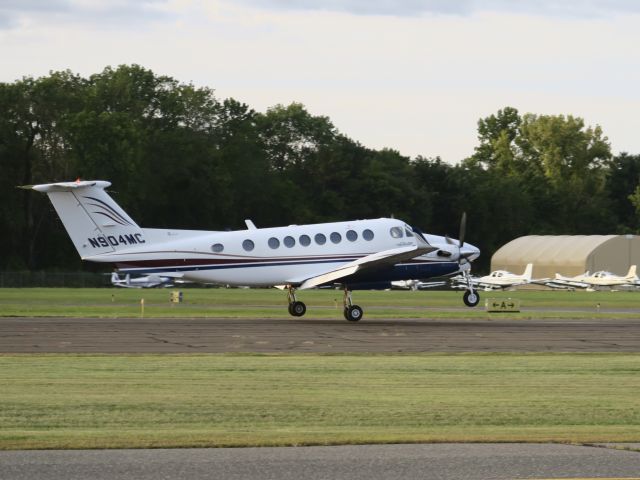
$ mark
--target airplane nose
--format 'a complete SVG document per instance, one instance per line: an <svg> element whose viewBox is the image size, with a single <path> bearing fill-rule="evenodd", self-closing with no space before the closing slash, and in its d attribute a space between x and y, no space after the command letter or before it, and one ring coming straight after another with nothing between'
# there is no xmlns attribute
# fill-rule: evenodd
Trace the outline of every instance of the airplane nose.
<svg viewBox="0 0 640 480"><path fill-rule="evenodd" d="M461 250L461 256L465 258L469 261L473 261L479 257L480 256L480 252L479 248L471 244L465 243L467 244L464 244Z"/></svg>

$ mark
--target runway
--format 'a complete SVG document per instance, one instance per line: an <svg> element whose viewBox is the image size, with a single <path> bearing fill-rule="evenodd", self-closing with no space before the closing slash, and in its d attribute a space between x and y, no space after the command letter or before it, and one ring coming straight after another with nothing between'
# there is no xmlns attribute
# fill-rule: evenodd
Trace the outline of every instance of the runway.
<svg viewBox="0 0 640 480"><path fill-rule="evenodd" d="M166 479L208 479L212 478L260 480L275 479L282 480L342 478L370 480L384 480L392 478L413 479L459 479L476 480L576 478L638 478L640 470L640 452L583 446L530 444L428 444L424 445L367 445L359 446L214 449L30 451L0 452L0 474L4 480L22 480L45 477L50 480L73 480L77 479L114 480L135 478L139 480Z"/></svg>
<svg viewBox="0 0 640 480"><path fill-rule="evenodd" d="M40 318L0 317L0 353L215 353L238 352L277 353L365 353L474 352L640 352L640 319L610 320L605 319L519 320L488 320L370 319L357 323L335 320L287 318L275 319L228 319L224 318L184 319L125 318L121 319L75 318Z"/></svg>

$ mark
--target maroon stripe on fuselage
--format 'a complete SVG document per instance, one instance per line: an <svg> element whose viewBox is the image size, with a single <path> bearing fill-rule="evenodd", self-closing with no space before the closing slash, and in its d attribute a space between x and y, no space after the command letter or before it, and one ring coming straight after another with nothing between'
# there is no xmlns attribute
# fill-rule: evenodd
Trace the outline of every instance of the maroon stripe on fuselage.
<svg viewBox="0 0 640 480"><path fill-rule="evenodd" d="M226 265L230 266L246 264L252 265L279 262L277 263L321 262L333 261L340 262L340 261L347 262L357 260L365 255L357 255L349 256L345 255L336 257L324 256L288 257L243 258L238 258L232 259L228 258L210 259L183 259L179 258L171 259L139 260L134 261L116 262L117 268L145 268L168 267L201 266L222 266ZM430 261L416 258L398 264L432 263Z"/></svg>
<svg viewBox="0 0 640 480"><path fill-rule="evenodd" d="M278 262L323 261L351 261L362 257L357 256L331 257L277 257L255 258L216 259L167 259L141 260L121 262L117 262L118 266L123 268L146 267L187 266L225 265L254 264Z"/></svg>

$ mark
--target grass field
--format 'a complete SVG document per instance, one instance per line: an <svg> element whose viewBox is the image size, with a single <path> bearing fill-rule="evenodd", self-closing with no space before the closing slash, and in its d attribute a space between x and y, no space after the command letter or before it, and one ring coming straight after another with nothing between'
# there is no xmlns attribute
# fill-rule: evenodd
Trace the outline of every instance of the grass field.
<svg viewBox="0 0 640 480"><path fill-rule="evenodd" d="M640 442L640 354L571 354L359 355L28 355L0 354L0 449L233 446L466 441L512 442L516 441L599 442ZM140 299L144 297L146 317L210 317L254 318L287 317L285 293L276 290L242 289L188 289L183 289L185 302L171 307L168 289L138 290L112 289L0 289L0 315L29 316L133 317L140 316ZM483 297L516 297L524 306L543 309L507 315L511 318L576 317L636 317L640 292L555 292L482 292ZM365 317L487 318L483 308L468 309L462 306L461 292L356 291L354 300L365 308ZM341 291L315 290L301 293L311 318L341 318ZM597 313L596 304L602 309L622 309L626 311Z"/></svg>
<svg viewBox="0 0 640 480"><path fill-rule="evenodd" d="M295 355L4 355L0 356L0 449L55 448L166 447L468 441L543 441L576 442L640 441L640 355L595 354L487 355L445 355L307 356Z"/></svg>
<svg viewBox="0 0 640 480"><path fill-rule="evenodd" d="M184 303L172 306L169 301L170 289L95 289L33 288L29 289L0 289L0 316L136 317L141 315L141 298L145 301L145 315L156 317L206 317L261 318L286 317L286 293L273 289L206 289L192 288L184 289ZM524 311L518 314L508 314L512 318L560 318L585 316L585 312L573 313L571 309L587 309L587 317L620 318L638 316L633 312L598 313L597 304L602 309L634 309L640 307L640 292L528 291L523 290L515 292L481 292L482 299L511 297L520 299L523 307L544 308L544 311ZM462 299L462 292L450 291L359 291L354 293L354 302L365 308L365 318L397 318L418 317L441 318L486 318L483 300L477 308L465 308ZM307 316L313 318L341 318L342 292L334 290L312 290L301 292L298 297L308 305Z"/></svg>

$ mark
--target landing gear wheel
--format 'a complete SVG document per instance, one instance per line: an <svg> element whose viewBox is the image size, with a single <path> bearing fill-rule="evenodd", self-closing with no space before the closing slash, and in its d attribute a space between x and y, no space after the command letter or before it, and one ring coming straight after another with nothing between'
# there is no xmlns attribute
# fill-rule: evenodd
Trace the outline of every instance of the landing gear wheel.
<svg viewBox="0 0 640 480"><path fill-rule="evenodd" d="M479 304L480 299L480 295L476 292L478 291L466 290L463 296L463 300L465 304L469 307L474 307Z"/></svg>
<svg viewBox="0 0 640 480"><path fill-rule="evenodd" d="M348 321L355 322L359 321L362 317L363 316L363 312L362 308L357 305L353 305L345 309L345 317Z"/></svg>
<svg viewBox="0 0 640 480"><path fill-rule="evenodd" d="M293 316L299 317L303 316L306 312L306 306L303 302L299 301L295 301L289 305L289 313Z"/></svg>

